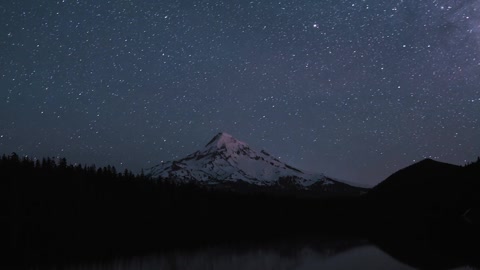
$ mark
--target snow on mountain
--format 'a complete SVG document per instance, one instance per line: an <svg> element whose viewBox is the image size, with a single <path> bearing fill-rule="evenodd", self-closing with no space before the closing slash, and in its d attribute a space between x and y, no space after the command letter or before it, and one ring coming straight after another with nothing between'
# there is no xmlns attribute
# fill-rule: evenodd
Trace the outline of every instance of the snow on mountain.
<svg viewBox="0 0 480 270"><path fill-rule="evenodd" d="M151 168L147 173L154 178L173 179L177 181L187 182L194 181L209 185L232 182L243 181L247 183L262 186L271 186L279 184L280 181L288 181L298 187L306 189L313 185L329 186L340 183L322 174L309 173L290 166L280 161L263 150L259 152L251 148L245 143L236 139L227 133L219 133L201 150L175 161L162 163Z"/></svg>

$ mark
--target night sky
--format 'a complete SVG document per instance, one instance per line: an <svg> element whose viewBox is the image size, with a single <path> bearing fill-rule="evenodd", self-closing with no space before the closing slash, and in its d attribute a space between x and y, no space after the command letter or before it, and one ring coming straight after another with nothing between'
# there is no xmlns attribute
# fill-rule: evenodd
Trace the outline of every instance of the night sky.
<svg viewBox="0 0 480 270"><path fill-rule="evenodd" d="M373 185L400 168L427 157L458 164L473 160L480 154L480 8L480 0L450 1L386 0L224 1L124 0L115 1L67 0L13 0L0 3L0 152L8 154L12 152L33 157L54 156L66 157L70 161L104 166L110 164L120 169L128 168L136 172L164 161L182 157L202 147L218 132L225 131L259 149L265 149L291 165L353 182Z"/></svg>

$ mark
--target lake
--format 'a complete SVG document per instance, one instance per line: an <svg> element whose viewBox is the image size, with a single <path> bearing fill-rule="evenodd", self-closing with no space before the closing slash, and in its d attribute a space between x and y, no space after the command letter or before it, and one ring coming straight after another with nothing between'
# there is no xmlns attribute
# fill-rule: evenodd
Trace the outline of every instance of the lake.
<svg viewBox="0 0 480 270"><path fill-rule="evenodd" d="M288 241L265 244L231 243L227 245L205 247L200 249L195 249L159 252L141 256L103 260L99 262L88 262L65 265L54 265L39 267L30 267L31 270L41 269L54 270L64 269L69 270L175 270L179 269L212 270L222 269L237 270L247 269L251 270L284 269L313 270L382 269L397 270L426 269L478 269L457 262L453 264L446 258L439 257L437 262L422 261L422 254L418 254L419 258L404 259L409 256L398 255L405 261L396 260L395 255L389 254L379 247L365 240L327 240L323 239L312 241ZM442 264L442 259L447 259L448 263Z"/></svg>

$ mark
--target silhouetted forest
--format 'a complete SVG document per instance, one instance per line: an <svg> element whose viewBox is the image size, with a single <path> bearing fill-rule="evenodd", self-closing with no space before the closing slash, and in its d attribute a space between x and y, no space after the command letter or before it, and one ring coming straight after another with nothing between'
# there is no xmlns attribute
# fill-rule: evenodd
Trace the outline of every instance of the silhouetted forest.
<svg viewBox="0 0 480 270"><path fill-rule="evenodd" d="M351 219L355 211L345 211L351 203L349 198L321 200L274 195L265 192L247 193L235 193L224 190L213 190L191 184L180 184L166 180L161 181L148 179L142 174L136 175L129 171L117 172L114 166L100 167L68 164L66 159L45 158L41 160L34 160L14 154L3 155L0 161L0 187L2 238L1 244L14 256L34 256L45 260L52 256L66 258L72 254L80 254L87 251L93 256L109 256L157 248L189 245L206 242L210 243L232 239L283 237L289 234L313 232L320 227L337 232L348 226L348 222L330 222L334 220Z"/></svg>
<svg viewBox="0 0 480 270"><path fill-rule="evenodd" d="M137 175L127 170L119 172L112 166L101 167L69 164L66 159L45 158L41 160L35 160L14 154L3 155L0 161L0 231L5 258L25 262L42 260L79 259L86 257L118 256L157 249L202 245L228 241L270 239L316 234L337 235L347 235L370 238L388 247L387 239L398 236L402 239L416 239L427 230L437 227L435 237L440 234L445 243L455 244L466 239L478 239L478 227L480 159L465 166L456 166L427 160L413 165L397 172L364 196L321 199L295 196L291 194L273 194L261 191L237 193L166 180L149 179L142 173ZM452 231L461 231L461 238L456 235L448 238Z"/></svg>

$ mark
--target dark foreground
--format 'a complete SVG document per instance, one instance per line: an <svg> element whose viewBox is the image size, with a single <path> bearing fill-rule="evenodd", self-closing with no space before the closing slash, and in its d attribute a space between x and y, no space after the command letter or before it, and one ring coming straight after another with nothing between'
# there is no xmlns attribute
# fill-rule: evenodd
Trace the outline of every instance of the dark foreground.
<svg viewBox="0 0 480 270"><path fill-rule="evenodd" d="M111 167L101 168L66 165L66 161L55 162L47 159L42 162L35 162L13 156L3 158L0 163L1 233L2 256L0 264L9 268L27 268L32 266L67 265L154 253L166 254L173 251L204 250L213 247L237 246L256 247L286 245L294 247L306 243L310 246L321 246L325 243L358 243L376 246L398 260L415 268L428 269L450 269L462 266L480 267L478 248L480 241L476 194L470 187L467 193L471 196L452 200L448 199L449 204L444 205L417 198L413 201L407 196L401 199L390 200L377 194L373 196L315 199L288 195L262 193L241 194L202 188L190 185L179 186L168 181L152 182L141 175L136 176L127 171L120 174ZM469 172L467 179L476 185L476 172ZM474 209L465 215L464 208ZM329 250L338 244L327 244ZM440 201L437 193L433 199Z"/></svg>
<svg viewBox="0 0 480 270"><path fill-rule="evenodd" d="M362 227L361 223L338 224L326 221L322 224L318 223L314 226L306 226L306 230L298 226L291 227L286 224L280 224L273 228L262 228L263 224L250 219L250 230L237 227L224 228L225 223L211 224L215 229L204 230L196 227L196 222L165 232L152 233L147 225L143 232L137 231L99 230L87 236L78 225L69 226L76 231L36 228L37 235L29 239L29 246L22 246L3 254L2 269L80 269L89 270L118 269L121 264L121 269L223 269L222 265L230 269L274 269L281 269L294 262L311 261L311 254L317 264L323 265L329 257L328 263L339 262L335 267L321 269L364 269L362 265L371 269L451 269L457 269L461 267L480 269L480 259L478 255L479 234L478 228L460 223L456 224L441 221L423 224L397 221L393 224L385 223L368 224L371 228ZM342 260L334 259L339 255ZM350 257L353 261L344 261ZM314 269L305 267L299 269ZM143 229L138 226L136 230Z"/></svg>

